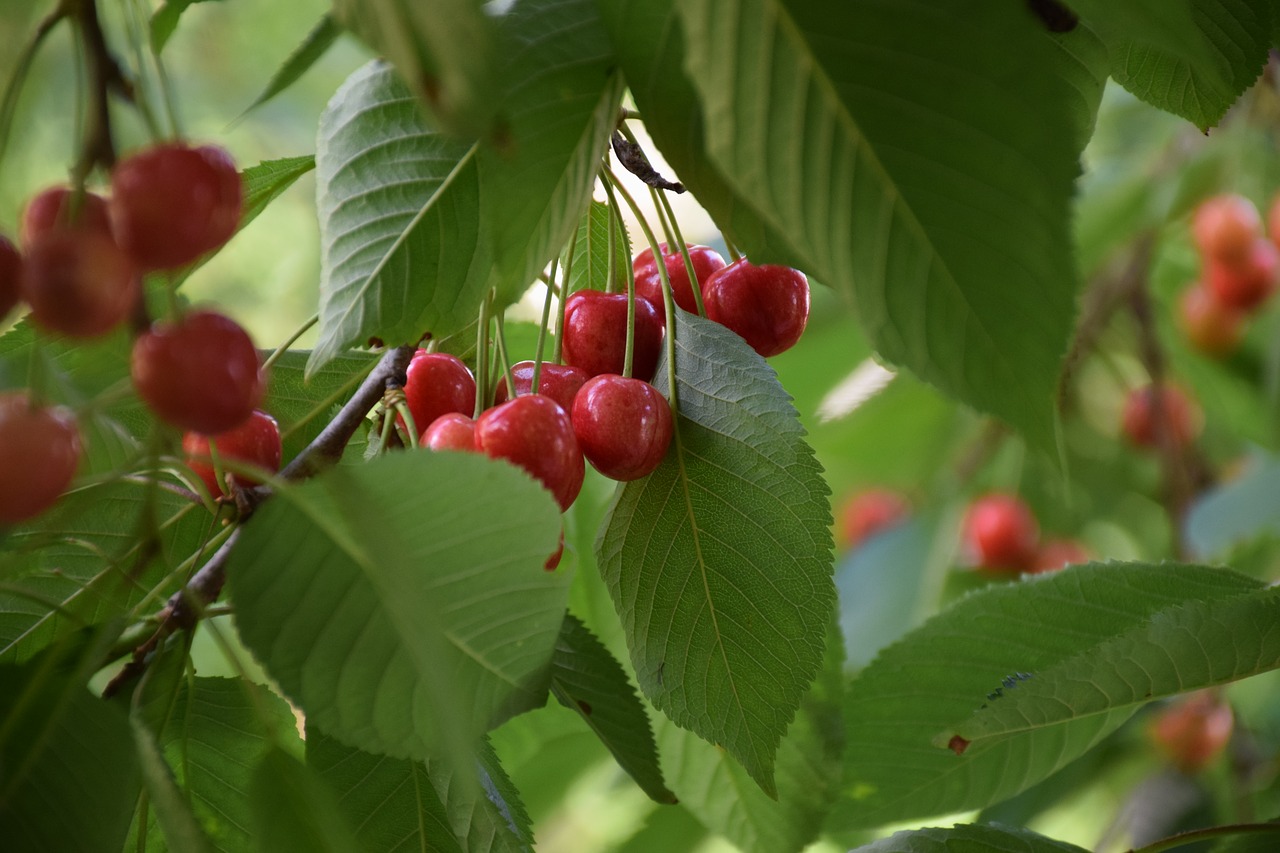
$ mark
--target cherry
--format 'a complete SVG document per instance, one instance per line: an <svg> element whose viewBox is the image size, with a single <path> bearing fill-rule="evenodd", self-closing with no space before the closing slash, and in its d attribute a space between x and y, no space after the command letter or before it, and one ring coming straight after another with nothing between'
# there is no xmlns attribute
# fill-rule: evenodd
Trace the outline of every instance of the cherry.
<svg viewBox="0 0 1280 853"><path fill-rule="evenodd" d="M476 422L475 437L477 448L490 457L504 459L522 468L538 480L554 495L562 510L567 510L576 498L584 480L585 464L569 417L557 403L540 393L521 396L485 411Z"/></svg>
<svg viewBox="0 0 1280 853"><path fill-rule="evenodd" d="M459 358L450 354L419 349L412 358L406 372L405 397L420 437L438 417L448 413L471 414L475 409L476 384L473 374Z"/></svg>
<svg viewBox="0 0 1280 853"><path fill-rule="evenodd" d="M1280 248L1280 193L1277 193L1273 198L1267 214L1267 232L1273 244Z"/></svg>
<svg viewBox="0 0 1280 853"><path fill-rule="evenodd" d="M1197 350L1211 356L1220 357L1230 354L1237 348L1243 336L1245 316L1240 310L1223 303L1207 288L1197 283L1188 288L1179 298L1179 317L1180 325L1187 340Z"/></svg>
<svg viewBox="0 0 1280 853"><path fill-rule="evenodd" d="M444 414L434 420L421 435L420 444L433 450L452 450L474 452L478 450L475 435L476 422L470 417L464 414L455 412Z"/></svg>
<svg viewBox="0 0 1280 853"><path fill-rule="evenodd" d="M264 383L258 355L249 336L237 323L219 313L202 310L189 312L174 324L158 323L134 342L131 359L132 380L137 393L159 418L178 428L215 436L237 427L250 416L262 396Z"/></svg>
<svg viewBox="0 0 1280 853"><path fill-rule="evenodd" d="M0 322L16 306L20 299L20 284L22 275L23 263L22 258L14 244L5 237L0 236Z"/></svg>
<svg viewBox="0 0 1280 853"><path fill-rule="evenodd" d="M810 300L808 280L803 273L787 267L772 265L753 266L744 258L729 265L712 276L704 285L704 302L708 318L723 325L738 334L761 356L768 357L784 352L798 341L807 323Z"/></svg>
<svg viewBox="0 0 1280 853"><path fill-rule="evenodd" d="M1159 445L1160 434L1157 426L1155 389L1151 384L1132 390L1127 397L1122 419L1122 431L1129 442L1138 447L1153 448ZM1186 393L1177 386L1165 383L1161 386L1159 395L1164 422L1169 432L1169 437L1175 447L1185 446L1197 437L1201 428L1201 415L1198 408Z"/></svg>
<svg viewBox="0 0 1280 853"><path fill-rule="evenodd" d="M561 365L544 362L539 378L539 387L538 392L555 400L567 412L571 412L574 398L583 385L591 377L583 369L569 365ZM534 361L522 361L512 366L511 370L517 395L531 393ZM495 396L495 404L500 404L508 399L507 385L505 376L499 380Z"/></svg>
<svg viewBox="0 0 1280 853"><path fill-rule="evenodd" d="M1280 250L1263 237L1252 242L1245 255L1239 259L1231 262L1209 260L1206 265L1206 286L1222 304L1245 311L1254 310L1269 297L1275 288L1277 269L1280 264Z"/></svg>
<svg viewBox="0 0 1280 853"><path fill-rule="evenodd" d="M1018 571L1029 568L1035 560L1038 541L1038 527L1035 517L1021 499L1013 495L996 493L979 498L970 505L964 523L965 540L977 565L989 569Z"/></svg>
<svg viewBox="0 0 1280 853"><path fill-rule="evenodd" d="M562 522L558 545L555 551L549 556L544 564L545 571L554 571L558 566L562 559L564 548L564 529Z"/></svg>
<svg viewBox="0 0 1280 853"><path fill-rule="evenodd" d="M1088 562L1091 558L1089 551L1078 541L1070 539L1053 539L1045 542L1041 545L1029 570L1033 573L1042 573L1055 571L1070 565L1076 565Z"/></svg>
<svg viewBox="0 0 1280 853"><path fill-rule="evenodd" d="M82 193L78 201L78 205L73 214L72 209L76 202L74 189L63 186L58 186L45 189L32 198L24 209L20 226L20 243L28 251L39 237L53 229L68 229L110 234L110 222L107 201L100 195L86 191Z"/></svg>
<svg viewBox="0 0 1280 853"><path fill-rule="evenodd" d="M603 374L623 374L627 324L627 296L621 293L612 294L594 290L582 290L572 294L565 304L565 325L562 335L562 353L565 362L581 369L591 376ZM648 300L637 297L635 301L635 321L633 377L647 381L653 378L661 349L664 327L660 313Z"/></svg>
<svg viewBox="0 0 1280 853"><path fill-rule="evenodd" d="M188 466L206 485L214 497L231 492L218 482L214 465L210 459L210 444L214 443L219 459L245 462L274 473L281 467L282 445L278 424L272 416L260 410L254 410L241 425L212 437L190 431L184 435L182 444ZM227 471L227 477L239 483L242 478L244 485L256 485L262 481Z"/></svg>
<svg viewBox="0 0 1280 853"><path fill-rule="evenodd" d="M83 338L100 336L114 329L129 316L140 296L140 279L130 259L107 233L70 229L54 229L37 236L26 254L20 294L30 306L33 323L47 331Z"/></svg>
<svg viewBox="0 0 1280 853"><path fill-rule="evenodd" d="M243 203L241 182L234 163L225 150L213 146L191 147L177 142L149 148L120 161L112 171L110 210L113 230L120 244L144 270L173 269L189 263L224 244L234 234L239 222Z"/></svg>
<svg viewBox="0 0 1280 853"><path fill-rule="evenodd" d="M843 505L839 514L837 534L840 544L849 549L855 548L871 537L903 522L910 512L910 506L906 499L897 491L881 488L873 488L850 496Z"/></svg>
<svg viewBox="0 0 1280 853"><path fill-rule="evenodd" d="M684 310L691 313L697 313L697 304L683 256L680 251L668 252L668 243L662 243L659 247L667 270L675 303ZM664 305L660 273L651 247L638 254L633 261L636 295L648 299L655 307ZM724 258L716 251L706 246L689 244L687 248L700 289L704 288L710 276L727 265ZM659 314L665 318L665 311L660 309Z"/></svg>
<svg viewBox="0 0 1280 853"><path fill-rule="evenodd" d="M1201 691L1163 709L1150 725L1149 736L1158 749L1183 772L1192 773L1200 770L1221 753L1230 739L1233 728L1233 714L1229 705L1209 691Z"/></svg>
<svg viewBox="0 0 1280 853"><path fill-rule="evenodd" d="M651 473L665 457L673 432L673 421L669 402L655 387L644 381L611 374L602 374L588 380L574 400L571 417L574 431L584 455L600 473L614 480L627 481L638 479Z"/></svg>
<svg viewBox="0 0 1280 853"><path fill-rule="evenodd" d="M43 407L33 404L25 391L0 393L0 495L0 524L13 524L31 519L48 509L71 484L82 453L81 441L74 417L69 410L61 407Z"/></svg>
<svg viewBox="0 0 1280 853"><path fill-rule="evenodd" d="M1263 234L1261 218L1255 204L1240 195L1228 194L1211 197L1196 208L1192 221L1192 234L1194 243L1206 259L1229 262L1242 260L1248 253L1252 243Z"/></svg>

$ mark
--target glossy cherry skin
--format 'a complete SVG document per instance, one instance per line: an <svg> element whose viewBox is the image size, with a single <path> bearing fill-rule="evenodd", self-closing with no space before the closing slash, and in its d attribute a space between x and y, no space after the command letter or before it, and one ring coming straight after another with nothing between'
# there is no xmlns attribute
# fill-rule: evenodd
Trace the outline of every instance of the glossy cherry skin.
<svg viewBox="0 0 1280 853"><path fill-rule="evenodd" d="M110 207L112 228L119 243L143 270L172 269L186 265L227 242L239 224L243 202L241 182L233 161L223 149L211 146L191 147L178 142L148 148L118 162L112 173Z"/></svg>
<svg viewBox="0 0 1280 853"><path fill-rule="evenodd" d="M1205 269L1206 287L1222 304L1247 312L1257 309L1275 290L1277 270L1280 265L1280 251L1266 239L1259 238L1253 242L1245 255L1239 260L1232 262L1208 261Z"/></svg>
<svg viewBox="0 0 1280 853"><path fill-rule="evenodd" d="M810 293L808 281L803 273L787 267L772 265L753 266L744 258L726 267L714 275L705 283L703 296L708 318L737 333L761 356L770 357L790 349L800 338L806 326L809 313Z"/></svg>
<svg viewBox="0 0 1280 853"><path fill-rule="evenodd" d="M14 244L5 237L0 236L0 322L15 307L20 300L21 281L23 266L23 259Z"/></svg>
<svg viewBox="0 0 1280 853"><path fill-rule="evenodd" d="M259 357L248 334L231 319L211 311L192 311L173 324L158 323L135 340L131 358L131 373L135 391L159 418L180 429L215 436L237 427L249 417L262 397L264 386Z"/></svg>
<svg viewBox="0 0 1280 853"><path fill-rule="evenodd" d="M614 480L628 481L647 476L663 461L672 438L673 421L669 402L655 387L644 381L605 373L588 380L575 398L572 411L573 428L583 454L599 472Z"/></svg>
<svg viewBox="0 0 1280 853"><path fill-rule="evenodd" d="M1076 565L1088 562L1092 559L1091 554L1080 542L1070 539L1054 539L1043 542L1038 550L1034 561L1029 571L1033 573L1042 573L1055 571L1070 565Z"/></svg>
<svg viewBox="0 0 1280 853"><path fill-rule="evenodd" d="M72 213L75 192L69 187L58 186L45 189L32 198L24 209L20 226L20 241L24 249L29 249L40 236L54 229L67 229L89 231L110 235L111 231L107 200L96 193L86 191L81 195L78 208Z"/></svg>
<svg viewBox="0 0 1280 853"><path fill-rule="evenodd" d="M450 413L471 414L475 409L476 384L473 374L459 358L450 354L419 349L412 358L406 372L404 391L407 403L420 437L439 416Z"/></svg>
<svg viewBox="0 0 1280 853"><path fill-rule="evenodd" d="M108 333L120 325L132 312L140 296L140 278L130 259L108 234L85 230L55 229L38 236L26 254L20 291L22 299L31 306L31 321L44 330L79 338L92 338Z"/></svg>
<svg viewBox="0 0 1280 853"><path fill-rule="evenodd" d="M1039 533L1036 519L1024 502L1012 494L990 494L975 500L970 506L964 522L964 532L966 543L976 564L987 569L1010 571L1020 571L1031 567L1036 557Z"/></svg>
<svg viewBox="0 0 1280 853"><path fill-rule="evenodd" d="M1226 194L1210 198L1197 207L1192 218L1192 238L1201 254L1208 260L1231 262L1242 260L1248 253L1253 242L1263 235L1262 221L1256 206L1249 200L1240 195Z"/></svg>
<svg viewBox="0 0 1280 853"><path fill-rule="evenodd" d="M1129 442L1138 447L1154 448L1159 446L1160 433L1157 424L1156 395L1152 385L1148 385L1131 390L1126 401L1122 422L1122 431ZM1159 397L1170 439L1175 447L1185 447L1198 436L1202 425L1200 409L1180 387L1166 383L1161 386Z"/></svg>
<svg viewBox="0 0 1280 853"><path fill-rule="evenodd" d="M32 406L26 392L0 392L0 484L0 524L14 524L34 518L50 507L71 484L82 454L80 435L73 415L66 408Z"/></svg>
<svg viewBox="0 0 1280 853"><path fill-rule="evenodd" d="M571 412L574 398L583 385L590 377L583 369L569 365L562 365L543 362L539 380L539 388L537 392L550 397L563 407L566 412ZM534 361L522 361L512 366L512 373L517 395L532 393L532 380L534 369ZM501 404L509 398L505 376L498 381L495 397L495 404Z"/></svg>
<svg viewBox="0 0 1280 853"><path fill-rule="evenodd" d="M211 437L193 432L184 433L182 445L187 458L187 465L205 484L214 498L229 491L218 483L214 464L210 461L210 443L214 444L220 459L244 462L274 473L279 471L282 457L282 443L278 424L272 416L260 410L254 410L242 424L226 432ZM224 470L228 478L247 486L259 484L258 480Z"/></svg>
<svg viewBox="0 0 1280 853"><path fill-rule="evenodd" d="M476 422L469 416L455 412L442 415L432 422L423 433L420 439L420 445L435 450L450 450L472 452L477 451L475 436Z"/></svg>
<svg viewBox="0 0 1280 853"><path fill-rule="evenodd" d="M838 519L837 538L840 544L849 549L855 548L871 537L901 523L910 513L910 505L903 495L891 489L873 488L852 495L842 506Z"/></svg>
<svg viewBox="0 0 1280 853"><path fill-rule="evenodd" d="M476 422L475 437L477 448L490 457L504 459L522 468L538 480L554 495L562 510L567 510L580 492L585 474L585 463L569 417L561 407L547 396L535 394L521 396L485 411Z"/></svg>
<svg viewBox="0 0 1280 853"><path fill-rule="evenodd" d="M1230 739L1235 724L1230 705L1209 691L1200 691L1164 708L1150 724L1149 734L1156 747L1182 772L1191 773L1201 770L1223 751Z"/></svg>
<svg viewBox="0 0 1280 853"><path fill-rule="evenodd" d="M1245 324L1245 314L1238 309L1222 303L1211 291L1199 284L1194 284L1179 297L1179 324L1188 342L1198 351L1213 357L1224 357L1237 349L1243 337Z"/></svg>
<svg viewBox="0 0 1280 853"><path fill-rule="evenodd" d="M609 373L621 375L624 369L627 325L627 298L625 294L613 294L592 290L583 290L572 294L565 304L565 324L562 334L562 352L565 363L580 368L591 376ZM647 300L637 297L635 301L635 337L632 376L647 381L651 380L655 372L662 345L664 326L659 311Z"/></svg>
<svg viewBox="0 0 1280 853"><path fill-rule="evenodd" d="M633 261L636 295L643 297L659 308L659 316L665 316L660 273L651 248L640 252ZM678 251L668 253L668 244L663 243L659 246L667 270L675 303L684 310L691 313L698 313L694 292L682 254ZM717 251L705 246L690 243L687 247L700 290L704 287L710 276L727 265L724 259Z"/></svg>

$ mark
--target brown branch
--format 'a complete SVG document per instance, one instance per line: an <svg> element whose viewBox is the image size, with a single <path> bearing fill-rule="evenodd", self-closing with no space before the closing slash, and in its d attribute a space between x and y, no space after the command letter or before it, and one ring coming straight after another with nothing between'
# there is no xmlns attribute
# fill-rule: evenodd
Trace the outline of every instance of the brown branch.
<svg viewBox="0 0 1280 853"><path fill-rule="evenodd" d="M89 82L89 113L87 117L82 150L74 172L76 183L81 184L97 165L108 170L115 165L116 155L111 127L109 96L114 91L128 99L132 98L132 89L107 45L98 15L96 0L77 0L73 4L73 16L80 30L81 38L86 53Z"/></svg>
<svg viewBox="0 0 1280 853"><path fill-rule="evenodd" d="M686 192L682 183L669 181L654 169L639 144L625 138L621 132L615 130L611 139L612 150L622 165L630 172L650 187L680 193Z"/></svg>

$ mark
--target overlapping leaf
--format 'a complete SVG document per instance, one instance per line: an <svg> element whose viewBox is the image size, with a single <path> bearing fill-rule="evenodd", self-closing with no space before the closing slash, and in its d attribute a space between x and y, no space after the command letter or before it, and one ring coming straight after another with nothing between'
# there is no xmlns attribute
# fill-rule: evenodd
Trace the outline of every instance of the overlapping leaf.
<svg viewBox="0 0 1280 853"><path fill-rule="evenodd" d="M808 4L773 0L697 0L679 5L685 38L685 67L702 100L708 154L732 186L792 247L809 273L854 297L861 319L882 355L975 407L1001 416L1042 446L1050 445L1051 397L1072 319L1075 276L1069 229L1069 207L1083 133L1104 69L1085 66L1088 50L1066 56L1032 16L1014 4L945 5L887 0L839 4Z"/></svg>
<svg viewBox="0 0 1280 853"><path fill-rule="evenodd" d="M346 853L360 849L354 834L337 805L336 798L312 770L277 744L271 744L257 762L248 791L252 809L252 850L268 853Z"/></svg>
<svg viewBox="0 0 1280 853"><path fill-rule="evenodd" d="M578 223L570 272L569 292L585 289L605 290L609 279L609 247L610 215L608 204L592 201ZM626 267L630 260L630 245L622 230L615 229L615 282L625 283Z"/></svg>
<svg viewBox="0 0 1280 853"><path fill-rule="evenodd" d="M283 459L287 462L316 437L324 427L335 408L345 403L380 357L371 353L351 353L331 361L308 377L305 373L308 351L292 350L283 354L272 366L268 394L262 406L278 420L282 432Z"/></svg>
<svg viewBox="0 0 1280 853"><path fill-rule="evenodd" d="M1084 849L1075 845L1048 838L1026 829L996 825L958 825L951 828L931 828L899 832L887 838L856 848L855 853L1085 853Z"/></svg>
<svg viewBox="0 0 1280 853"><path fill-rule="evenodd" d="M833 604L827 490L789 399L770 369L739 337L717 325L680 312L676 327L676 366L680 412L678 434L665 460L652 475L621 487L596 547L597 561L624 627L639 686L674 722L727 749L768 794L777 793L772 770L778 744L820 667L827 623Z"/></svg>

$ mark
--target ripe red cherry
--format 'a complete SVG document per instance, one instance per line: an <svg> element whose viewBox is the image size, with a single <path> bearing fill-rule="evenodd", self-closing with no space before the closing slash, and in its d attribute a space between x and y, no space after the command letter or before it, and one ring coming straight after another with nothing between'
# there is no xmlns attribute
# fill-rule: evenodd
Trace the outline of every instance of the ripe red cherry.
<svg viewBox="0 0 1280 853"><path fill-rule="evenodd" d="M1267 214L1267 232L1273 244L1280 248L1280 193L1277 193L1273 198Z"/></svg>
<svg viewBox="0 0 1280 853"><path fill-rule="evenodd" d="M192 311L173 324L158 323L135 340L131 358L132 380L137 393L159 418L178 428L210 435L217 435L237 427L249 417L261 398L264 384L258 355L248 334L236 323L223 315L210 311Z"/></svg>
<svg viewBox="0 0 1280 853"><path fill-rule="evenodd" d="M16 306L20 298L20 281L22 276L23 260L13 243L4 237L0 235L0 322Z"/></svg>
<svg viewBox="0 0 1280 853"><path fill-rule="evenodd" d="M1122 430L1126 438L1135 446L1147 448L1159 447L1160 434L1157 424L1156 394L1152 385L1133 389L1129 394L1123 411ZM1166 383L1161 386L1159 395L1163 419L1169 432L1169 438L1175 447L1183 447L1198 437L1202 424L1201 413L1193 401L1177 386Z"/></svg>
<svg viewBox="0 0 1280 853"><path fill-rule="evenodd" d="M571 417L574 431L583 454L599 472L614 480L629 481L646 476L658 466L665 456L673 434L673 422L669 402L655 387L644 381L605 373L592 378L584 385L574 401Z"/></svg>
<svg viewBox="0 0 1280 853"><path fill-rule="evenodd" d="M805 328L809 312L810 296L808 281L803 273L787 267L772 265L755 266L742 258L713 275L704 285L704 302L708 318L723 325L738 334L761 356L768 357L784 352L798 341Z"/></svg>
<svg viewBox="0 0 1280 853"><path fill-rule="evenodd" d="M545 571L554 571L558 566L562 559L564 548L564 529L562 524L557 549L549 556L544 564Z"/></svg>
<svg viewBox="0 0 1280 853"><path fill-rule="evenodd" d="M874 488L852 495L842 506L838 519L837 537L843 547L853 549L869 538L901 523L910 514L910 505L900 493L890 489Z"/></svg>
<svg viewBox="0 0 1280 853"><path fill-rule="evenodd" d="M990 494L973 502L970 506L964 522L964 532L966 543L976 564L987 569L1018 571L1029 568L1033 563L1037 552L1038 538L1038 525L1034 516L1024 502L1016 496L1005 494Z"/></svg>
<svg viewBox="0 0 1280 853"><path fill-rule="evenodd" d="M565 324L562 334L562 353L565 362L581 369L591 376L609 373L621 375L624 367L627 323L627 296L620 293L612 294L594 290L582 290L572 294L565 304ZM664 333L664 326L659 312L647 299L635 298L635 320L634 351L632 376L647 381L651 380L656 370Z"/></svg>
<svg viewBox="0 0 1280 853"><path fill-rule="evenodd" d="M451 450L473 452L477 450L475 435L476 422L469 416L455 412L442 415L430 424L421 436L420 445L435 450Z"/></svg>
<svg viewBox="0 0 1280 853"><path fill-rule="evenodd" d="M228 431L212 437L189 431L184 435L182 444L188 466L206 485L215 498L229 491L218 483L214 464L210 460L210 443L214 444L220 460L235 460L253 465L273 473L279 471L282 454L282 444L278 424L272 416L260 410L254 410L242 424ZM228 478L245 485L257 485L260 480L226 471Z"/></svg>
<svg viewBox="0 0 1280 853"><path fill-rule="evenodd" d="M561 407L548 397L538 394L521 396L485 411L476 422L475 437L477 448L492 458L501 458L521 467L538 480L554 495L562 510L567 510L576 498L584 480L585 464L569 417Z"/></svg>
<svg viewBox="0 0 1280 853"><path fill-rule="evenodd" d="M189 263L224 244L236 232L243 204L241 183L233 161L223 149L211 146L195 147L174 143L151 147L118 162L112 173L110 208L113 231L121 245L143 270L173 269Z"/></svg>
<svg viewBox="0 0 1280 853"><path fill-rule="evenodd" d="M1200 770L1221 753L1229 741L1233 730L1233 714L1229 705L1211 692L1203 691L1191 695L1163 709L1150 725L1149 734L1153 743L1174 765L1184 772L1193 773Z"/></svg>
<svg viewBox="0 0 1280 853"><path fill-rule="evenodd" d="M1091 558L1089 551L1078 541L1070 539L1053 539L1043 543L1036 554L1034 562L1029 571L1033 573L1052 572L1070 565L1076 565L1088 562Z"/></svg>
<svg viewBox="0 0 1280 853"><path fill-rule="evenodd" d="M448 413L471 414L475 409L476 387L474 376L464 363L454 355L419 349L412 358L406 372L405 397L420 437L438 417Z"/></svg>
<svg viewBox="0 0 1280 853"><path fill-rule="evenodd" d="M1192 233L1194 243L1205 258L1218 261L1231 262L1242 260L1248 253L1253 242L1263 235L1261 218L1255 204L1242 196L1228 193L1211 198L1202 203L1193 214Z"/></svg>
<svg viewBox="0 0 1280 853"><path fill-rule="evenodd" d="M48 509L70 485L81 457L81 441L74 417L66 408L33 406L25 391L0 393L0 485L0 524L13 524L31 519Z"/></svg>
<svg viewBox="0 0 1280 853"><path fill-rule="evenodd" d="M1236 261L1207 261L1205 271L1207 287L1222 304L1245 311L1250 311L1256 308L1271 295L1275 288L1277 269L1280 264L1280 251L1265 238L1259 238L1252 243L1244 256Z"/></svg>
<svg viewBox="0 0 1280 853"><path fill-rule="evenodd" d="M107 233L73 229L55 229L38 236L26 254L21 282L21 296L30 305L32 321L44 330L82 338L94 337L105 334L120 325L131 313L139 297L140 285L138 274L130 259Z"/></svg>
<svg viewBox="0 0 1280 853"><path fill-rule="evenodd" d="M667 270L675 303L684 310L691 313L697 313L697 304L683 256L679 251L668 252L668 244L663 243L659 246ZM633 261L636 295L646 298L656 307L664 305L660 273L651 248L640 252ZM704 288L711 275L726 266L724 258L716 251L706 246L689 244L687 248L700 288ZM665 318L665 311L659 308L659 315Z"/></svg>
<svg viewBox="0 0 1280 853"><path fill-rule="evenodd" d="M1223 303L1208 289L1198 283L1189 288L1179 297L1179 319L1182 330L1187 340L1196 350L1214 357L1225 357L1237 348L1243 336L1245 316L1240 310Z"/></svg>
<svg viewBox="0 0 1280 853"><path fill-rule="evenodd" d="M550 397L569 413L572 409L573 400L583 385L590 377L583 369L569 365L552 364L544 362L539 378L539 388L537 392ZM512 366L512 373L517 395L532 393L532 378L534 370L534 361L522 361ZM505 376L498 381L495 397L495 404L500 404L509 398Z"/></svg>
<svg viewBox="0 0 1280 853"><path fill-rule="evenodd" d="M40 236L54 229L69 229L111 234L107 201L102 196L86 191L80 196L78 208L72 213L76 193L70 187L58 186L45 189L32 198L24 209L20 226L20 243L28 251Z"/></svg>

